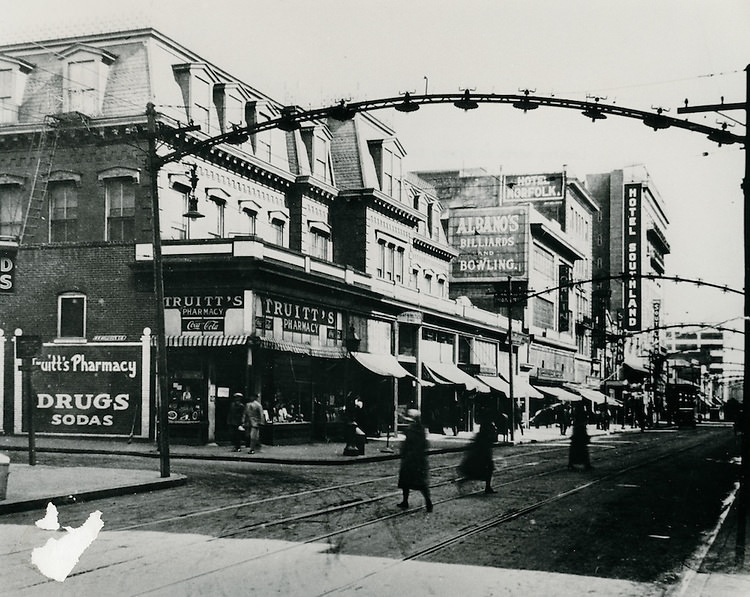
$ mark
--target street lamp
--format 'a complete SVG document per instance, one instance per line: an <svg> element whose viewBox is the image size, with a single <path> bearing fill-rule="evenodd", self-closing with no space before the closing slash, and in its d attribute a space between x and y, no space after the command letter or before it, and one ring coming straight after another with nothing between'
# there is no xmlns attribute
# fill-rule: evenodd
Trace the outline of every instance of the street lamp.
<svg viewBox="0 0 750 597"><path fill-rule="evenodd" d="M168 421L168 383L165 328L163 263L162 254L160 216L158 194L158 172L162 164L156 150L157 124L154 103L147 104L148 167L150 176L150 185L152 220L153 265L154 270L155 310L156 359L157 397L157 432L160 457L160 475L165 478L170 476L170 455ZM187 217L203 217L197 211L197 200L194 195L197 184L196 165L191 166L191 196L194 203L189 201ZM195 130L196 127L192 126L188 130Z"/></svg>

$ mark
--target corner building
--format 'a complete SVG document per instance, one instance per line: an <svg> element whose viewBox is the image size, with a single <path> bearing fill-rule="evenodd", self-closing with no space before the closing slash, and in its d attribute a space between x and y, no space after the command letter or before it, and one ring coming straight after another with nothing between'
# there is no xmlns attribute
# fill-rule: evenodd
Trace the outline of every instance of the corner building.
<svg viewBox="0 0 750 597"><path fill-rule="evenodd" d="M352 415L371 436L395 431L401 412L410 405L420 407L433 430L443 430L453 412L469 430L478 400L491 391L474 374L496 379L508 318L450 298L450 263L456 256L440 224L442 208L430 183L404 173L405 150L392 129L366 113L344 122L332 119L309 122L293 132L275 129L234 138L234 143L201 148L199 142L242 126L278 118L283 105L154 29L141 29L0 46L0 258L6 272L0 292L0 429L7 433L26 433L30 427L23 406L20 342L15 333L40 339L32 361L34 429L41 434L153 439L155 426L154 258L146 105L154 103L157 152L163 156L179 149L186 155L161 167L156 175L164 274L170 436L175 442L228 442L227 412L233 392L258 393L267 415L262 438L265 443L304 442L323 437L339 437Z"/></svg>

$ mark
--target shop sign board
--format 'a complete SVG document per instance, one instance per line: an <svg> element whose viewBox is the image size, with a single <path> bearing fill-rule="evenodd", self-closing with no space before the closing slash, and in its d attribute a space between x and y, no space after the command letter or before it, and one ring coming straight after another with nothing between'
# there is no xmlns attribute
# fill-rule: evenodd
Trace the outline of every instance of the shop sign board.
<svg viewBox="0 0 750 597"><path fill-rule="evenodd" d="M142 398L142 373L141 346L137 344L119 345L44 345L37 357L33 358L32 386L34 401L34 431L44 433L83 435L128 435L133 431L137 436L140 432L141 422L139 409ZM29 426L24 418L23 429Z"/></svg>
<svg viewBox="0 0 750 597"><path fill-rule="evenodd" d="M0 294L10 294L15 292L15 288L16 252L15 248L0 247Z"/></svg>
<svg viewBox="0 0 750 597"><path fill-rule="evenodd" d="M453 263L453 280L460 282L484 282L503 281L510 277L515 280L528 280L528 260L530 240L529 217L529 205L515 205L484 208L468 208L454 210L450 216L448 230L448 238L450 245L460 253Z"/></svg>
<svg viewBox="0 0 750 597"><path fill-rule="evenodd" d="M624 283L624 290L623 294L625 315L623 325L624 331L640 331L642 321L642 292L641 269L642 243L641 239L642 221L642 190L641 183L624 185L624 196L623 233L626 277Z"/></svg>
<svg viewBox="0 0 750 597"><path fill-rule="evenodd" d="M228 309L244 309L244 296L241 292L236 294L192 295L168 296L164 298L165 309L178 310L181 316L181 332L223 332L225 328L225 318Z"/></svg>
<svg viewBox="0 0 750 597"><path fill-rule="evenodd" d="M529 202L559 200L564 199L565 179L565 173L554 173L505 175L505 191L504 202Z"/></svg>
<svg viewBox="0 0 750 597"><path fill-rule="evenodd" d="M336 311L323 306L280 298L262 297L261 304L264 318L270 319L281 319L283 332L293 332L310 335L319 335L321 326L335 329L337 321L337 315Z"/></svg>

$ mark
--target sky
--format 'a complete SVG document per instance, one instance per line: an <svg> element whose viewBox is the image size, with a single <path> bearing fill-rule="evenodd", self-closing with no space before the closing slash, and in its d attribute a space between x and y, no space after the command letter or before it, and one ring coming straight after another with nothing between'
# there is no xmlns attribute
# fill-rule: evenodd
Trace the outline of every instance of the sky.
<svg viewBox="0 0 750 597"><path fill-rule="evenodd" d="M467 88L483 93L532 93L579 100L600 96L602 102L643 110L663 108L673 117L686 98L694 105L745 101L746 69L750 61L750 3L745 0L467 0L449 2L442 0L129 0L125 2L102 0L0 0L0 43L46 38L133 26L152 26L280 102L313 109L344 99L353 101L395 96L404 92L454 93ZM613 117L595 123L575 111L545 107L526 113L508 106L486 104L468 113L449 106L428 105L412 115L383 110L374 113L393 127L407 152L406 169L484 168L492 173L537 173L563 170L584 180L585 175L642 163L665 203L669 221L667 236L673 252L666 259L667 274L698 279L740 290L744 287L743 198L744 152L736 145L720 147L699 134L680 130L653 131L636 120ZM742 297L688 284L666 283L662 318L668 322L743 321ZM714 127L726 121L735 134L745 134L743 111L690 115L691 119Z"/></svg>

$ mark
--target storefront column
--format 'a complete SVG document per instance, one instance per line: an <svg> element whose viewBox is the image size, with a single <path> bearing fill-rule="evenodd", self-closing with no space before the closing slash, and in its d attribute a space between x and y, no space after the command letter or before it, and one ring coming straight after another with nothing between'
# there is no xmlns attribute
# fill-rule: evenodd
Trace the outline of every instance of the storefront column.
<svg viewBox="0 0 750 597"><path fill-rule="evenodd" d="M421 353L422 331L422 325L416 325L415 357L416 363L416 377L417 375L416 394L417 408L421 413L422 407L422 362Z"/></svg>
<svg viewBox="0 0 750 597"><path fill-rule="evenodd" d="M141 353L141 369L142 373L141 386L141 392L142 396L141 401L141 437L150 438L150 416L151 394L151 355L152 343L151 328L145 327L141 339L142 348Z"/></svg>
<svg viewBox="0 0 750 597"><path fill-rule="evenodd" d="M4 411L5 413L4 404L5 390L4 383L5 379L4 376L5 350L6 338L2 329L0 329L0 434L4 434Z"/></svg>

